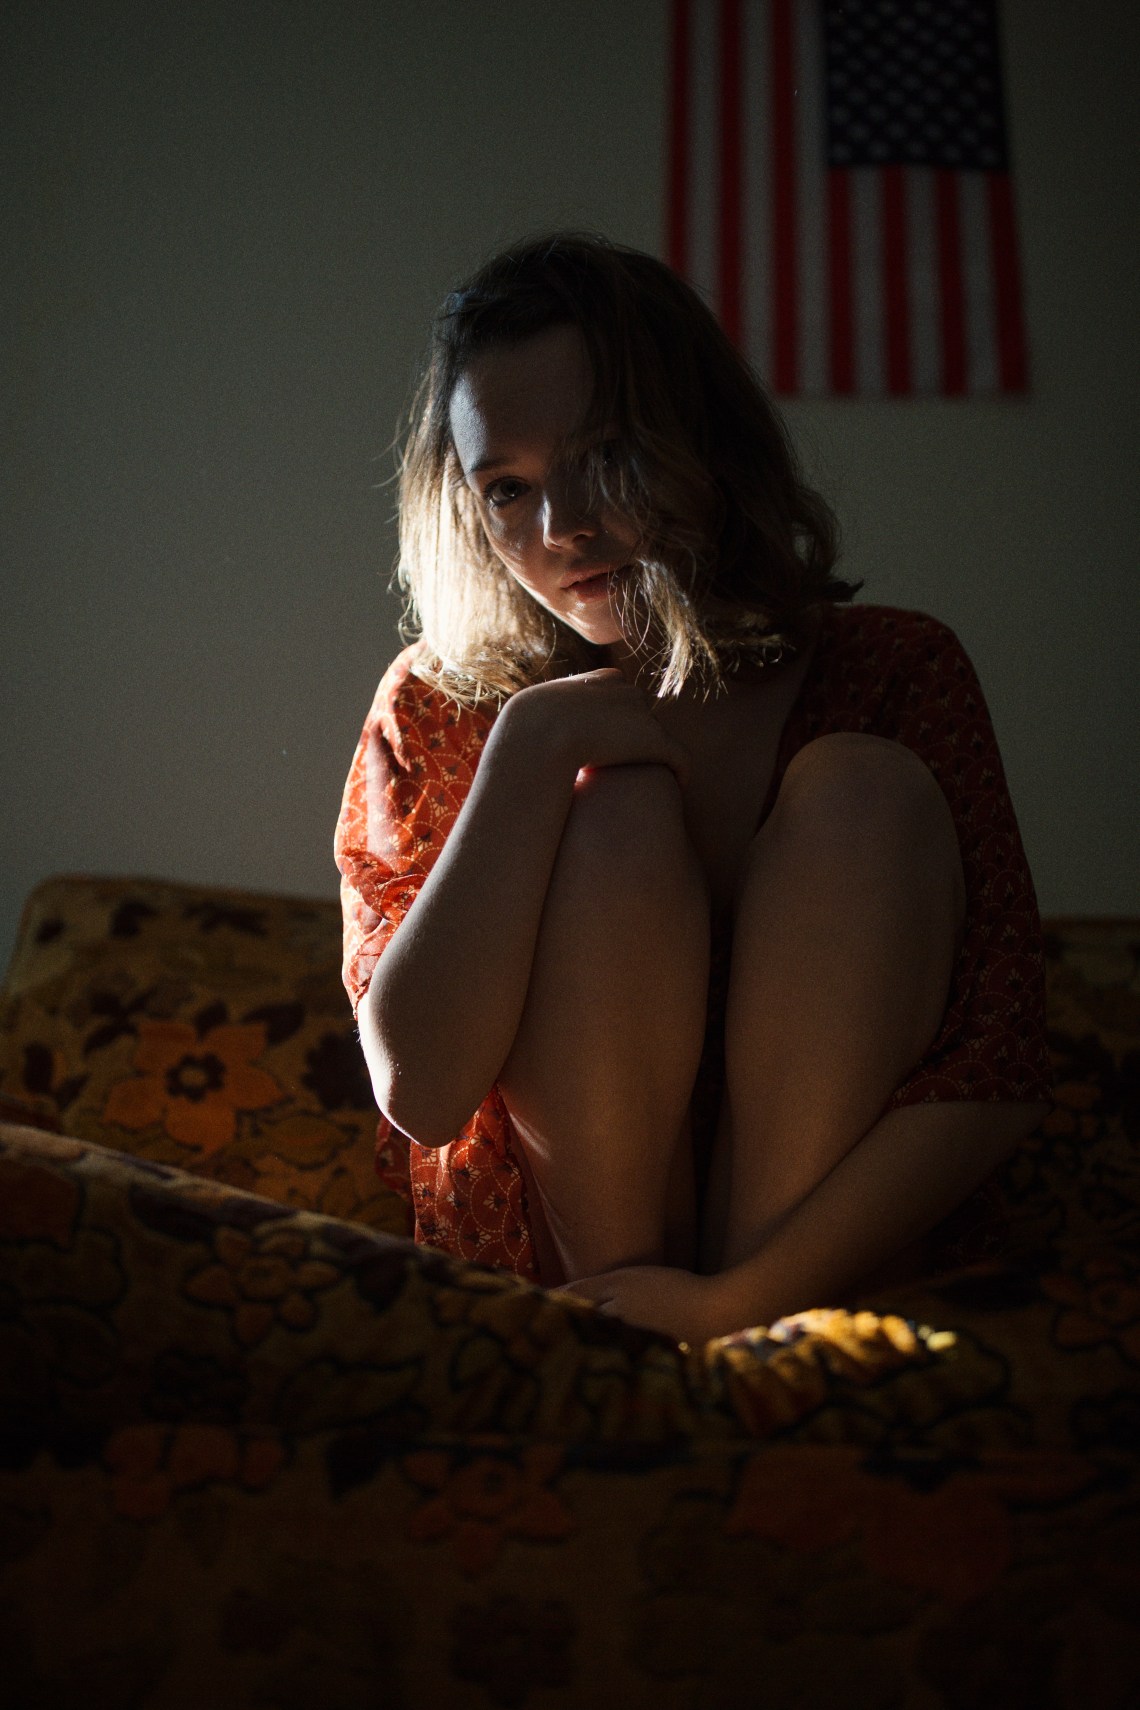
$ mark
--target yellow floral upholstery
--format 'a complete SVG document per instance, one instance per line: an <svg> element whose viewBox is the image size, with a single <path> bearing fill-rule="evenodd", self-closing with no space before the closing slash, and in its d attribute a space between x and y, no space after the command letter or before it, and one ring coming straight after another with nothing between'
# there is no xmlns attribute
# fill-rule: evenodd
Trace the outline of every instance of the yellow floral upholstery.
<svg viewBox="0 0 1140 1710"><path fill-rule="evenodd" d="M405 1204L380 1186L371 1160L377 1113L343 990L335 948L335 909L328 904L149 881L123 881L64 877L41 884L27 905L0 1009L0 1096L14 1120L46 1121L71 1135L217 1179L252 1192L402 1234L411 1232Z"/></svg>
<svg viewBox="0 0 1140 1710"><path fill-rule="evenodd" d="M1056 1108L998 1176L931 1239L921 1273L876 1297L838 1302L690 1350L505 1274L456 1262L404 1239L404 1207L372 1178L373 1110L340 980L337 906L143 881L58 879L29 902L0 1013L0 1704L66 1706L630 1706L691 1710L767 1705L1125 1710L1140 1699L1137 1596L1140 1393L1139 1169L1140 923L1049 922L1050 1036L1058 1078Z"/></svg>

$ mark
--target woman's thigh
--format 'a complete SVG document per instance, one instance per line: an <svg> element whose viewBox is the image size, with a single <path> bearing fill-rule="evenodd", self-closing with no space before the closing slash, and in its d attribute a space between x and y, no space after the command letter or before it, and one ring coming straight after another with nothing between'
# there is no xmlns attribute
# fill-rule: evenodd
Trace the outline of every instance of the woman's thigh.
<svg viewBox="0 0 1140 1710"><path fill-rule="evenodd" d="M687 1141L687 1111L703 1041L709 953L708 903L703 877L684 828L679 789L664 766L604 768L579 782L552 874L522 1018L499 1083L552 1244L567 1277L662 1255L668 1229L675 1249L683 1206L691 1235L695 1222Z"/></svg>
<svg viewBox="0 0 1140 1710"><path fill-rule="evenodd" d="M964 883L955 827L937 781L913 752L875 736L824 737L804 747L789 768L772 814L754 841L737 899L726 1023L726 1108L717 1137L702 1246L705 1261L736 1262L861 1139L933 1040L945 1009L964 920Z"/></svg>

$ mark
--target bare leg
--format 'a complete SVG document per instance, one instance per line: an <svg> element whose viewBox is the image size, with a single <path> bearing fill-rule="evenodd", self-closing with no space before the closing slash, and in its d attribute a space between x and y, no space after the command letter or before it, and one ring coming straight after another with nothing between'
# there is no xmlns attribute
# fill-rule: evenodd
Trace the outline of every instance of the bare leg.
<svg viewBox="0 0 1140 1710"><path fill-rule="evenodd" d="M810 742L789 766L774 811L754 841L737 901L726 1027L726 1092L702 1234L704 1270L724 1272L760 1249L783 1219L869 1131L895 1088L921 1057L941 1024L964 915L964 885L956 834L947 804L929 770L902 746L872 736L842 735Z"/></svg>
<svg viewBox="0 0 1140 1710"><path fill-rule="evenodd" d="M579 782L547 895L522 1022L498 1083L523 1151L542 1280L549 1286L611 1267L644 1262L692 1265L695 1259L695 1213L688 1106L703 1041L709 960L708 902L703 876L684 829L680 791L670 772L660 765L602 768Z"/></svg>

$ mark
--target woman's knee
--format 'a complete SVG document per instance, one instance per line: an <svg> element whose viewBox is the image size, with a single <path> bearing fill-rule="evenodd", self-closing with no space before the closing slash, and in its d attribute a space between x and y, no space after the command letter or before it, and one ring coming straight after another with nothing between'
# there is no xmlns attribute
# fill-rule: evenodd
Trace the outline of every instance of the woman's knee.
<svg viewBox="0 0 1140 1710"><path fill-rule="evenodd" d="M956 835L947 800L929 767L911 750L897 741L861 733L836 733L814 739L799 750L789 765L775 806L784 816L810 819L823 831L846 837L864 827L908 838L921 830L936 836L947 834L957 848Z"/></svg>
<svg viewBox="0 0 1140 1710"><path fill-rule="evenodd" d="M560 851L559 878L589 887L598 886L602 896L618 891L701 890L704 881L685 827L682 795L675 776L666 766L653 764L605 767L583 774L577 784Z"/></svg>
<svg viewBox="0 0 1140 1710"><path fill-rule="evenodd" d="M965 888L957 833L947 800L931 769L905 744L863 733L834 733L805 744L788 766L769 824L775 836L790 836L846 858L860 855L873 862L915 866L931 877L941 875L950 887L956 920L960 928L965 908Z"/></svg>

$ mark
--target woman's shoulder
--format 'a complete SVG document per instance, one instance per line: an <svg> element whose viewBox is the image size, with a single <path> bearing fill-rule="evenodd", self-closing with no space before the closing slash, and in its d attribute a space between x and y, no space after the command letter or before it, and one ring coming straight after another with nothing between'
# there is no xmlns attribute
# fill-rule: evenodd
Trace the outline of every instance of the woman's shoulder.
<svg viewBox="0 0 1140 1710"><path fill-rule="evenodd" d="M877 604L842 604L825 608L821 644L830 670L869 674L882 683L921 673L935 676L971 674L973 669L965 649L957 634L945 621L921 611Z"/></svg>
<svg viewBox="0 0 1140 1710"><path fill-rule="evenodd" d="M912 646L962 646L949 624L928 613L889 605L853 603L828 605L824 611L825 621L834 636L848 645L867 648L874 647L893 651Z"/></svg>
<svg viewBox="0 0 1140 1710"><path fill-rule="evenodd" d="M874 728L886 736L928 717L937 723L951 704L970 717L975 707L983 705L982 689L968 654L952 628L942 620L924 612L884 605L842 604L826 609L803 703L815 728Z"/></svg>
<svg viewBox="0 0 1140 1710"><path fill-rule="evenodd" d="M369 722L378 727L398 757L404 760L412 751L428 747L435 751L445 747L463 751L484 741L492 716L455 700L424 674L430 652L423 641L415 641L401 650L384 671L373 700Z"/></svg>

